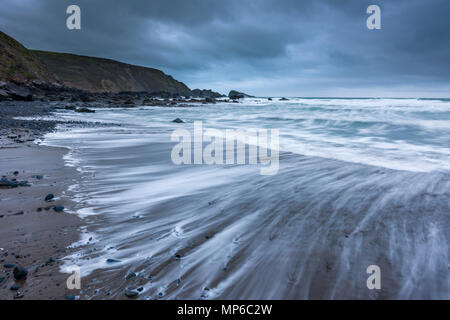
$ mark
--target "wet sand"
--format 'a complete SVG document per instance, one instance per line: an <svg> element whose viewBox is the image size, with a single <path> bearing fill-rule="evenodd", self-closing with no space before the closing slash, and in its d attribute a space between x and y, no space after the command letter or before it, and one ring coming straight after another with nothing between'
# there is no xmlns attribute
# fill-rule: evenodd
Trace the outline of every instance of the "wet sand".
<svg viewBox="0 0 450 320"><path fill-rule="evenodd" d="M73 249L66 248L80 237L78 230L82 223L76 215L68 213L72 205L67 188L77 177L76 169L64 166L63 154L67 153L67 149L39 146L31 142L19 143L8 141L3 137L0 149L0 175L20 181L27 180L30 185L16 188L0 188L0 279L3 278L0 284L0 300L9 299L66 299L66 296L76 296L79 292L65 288L68 275L59 272L60 260ZM15 281L13 274L13 268L5 268L6 264L21 265L29 271L25 281ZM55 199L49 202L44 200L48 193L54 194ZM64 212L56 212L53 206L65 206ZM18 285L20 290L11 290L12 285ZM26 141L27 137L22 137Z"/></svg>

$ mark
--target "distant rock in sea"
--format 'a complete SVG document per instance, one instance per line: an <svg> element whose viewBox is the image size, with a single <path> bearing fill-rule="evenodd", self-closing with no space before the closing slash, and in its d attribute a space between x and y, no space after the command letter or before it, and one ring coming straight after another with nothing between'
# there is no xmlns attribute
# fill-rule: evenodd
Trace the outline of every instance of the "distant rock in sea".
<svg viewBox="0 0 450 320"><path fill-rule="evenodd" d="M255 97L244 93L233 90L231 90L228 95L229 98L235 100L235 99L250 98Z"/></svg>
<svg viewBox="0 0 450 320"><path fill-rule="evenodd" d="M225 97L225 95L223 95L217 92L215 92L209 89L208 90L204 89L203 90L199 89L195 89L191 91L191 96L195 98L216 98Z"/></svg>

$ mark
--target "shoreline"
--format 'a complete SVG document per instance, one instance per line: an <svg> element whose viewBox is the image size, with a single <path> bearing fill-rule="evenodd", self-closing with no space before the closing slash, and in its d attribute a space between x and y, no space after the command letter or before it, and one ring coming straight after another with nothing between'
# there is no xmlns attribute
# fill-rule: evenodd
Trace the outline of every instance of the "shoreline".
<svg viewBox="0 0 450 320"><path fill-rule="evenodd" d="M61 259L75 250L68 247L80 238L79 229L83 224L80 218L70 212L74 205L68 188L77 178L78 173L75 168L66 166L63 157L69 150L64 148L39 145L34 142L48 132L54 130L55 123L44 121L15 120L7 112L8 108L1 108L2 132L0 139L0 175L11 181L27 181L28 186L8 187L0 187L0 300L20 299L25 300L61 300L74 298L79 294L79 290L67 290L66 283L69 274L60 273L60 268L63 263ZM13 273L15 266L23 266L28 272L26 279L20 281L15 279ZM29 110L25 114L40 114L32 104L24 104ZM55 198L50 201L44 200L48 194L53 194ZM54 206L64 206L64 211L56 211ZM42 108L42 113L48 113L48 108Z"/></svg>

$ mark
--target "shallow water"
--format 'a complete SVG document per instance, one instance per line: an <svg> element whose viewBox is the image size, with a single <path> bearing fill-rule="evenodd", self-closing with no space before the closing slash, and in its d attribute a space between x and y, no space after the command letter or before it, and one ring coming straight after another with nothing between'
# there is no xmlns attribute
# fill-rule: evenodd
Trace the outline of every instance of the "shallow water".
<svg viewBox="0 0 450 320"><path fill-rule="evenodd" d="M119 297L130 282L122 278L128 271L137 271L139 284L144 286L140 298L309 299L371 298L376 299L415 298L450 299L449 247L450 229L450 100L390 99L299 99L284 102L261 99L247 99L241 104L200 105L188 108L166 107L145 107L134 109L98 109L95 114L61 113L60 117L70 120L102 121L121 125L96 128L66 129L47 135L46 144L71 147L66 162L83 172L83 180L72 188L78 202L78 212L89 224L79 244L79 252L67 258L67 263L80 265L84 276L97 271L102 286ZM264 128L280 130L280 170L275 176L262 176L257 165L173 165L170 156L174 143L170 141L170 133L181 127L192 131L193 121L202 121L205 128L232 129ZM377 264L381 270L381 290L368 290L366 268ZM171 123L174 118L184 119L186 124ZM107 263L106 259L117 259L118 263Z"/></svg>

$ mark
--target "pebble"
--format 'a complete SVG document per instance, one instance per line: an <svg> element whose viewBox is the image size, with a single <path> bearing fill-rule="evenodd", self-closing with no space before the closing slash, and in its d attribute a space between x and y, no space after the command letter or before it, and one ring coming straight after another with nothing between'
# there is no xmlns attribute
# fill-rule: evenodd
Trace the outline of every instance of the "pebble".
<svg viewBox="0 0 450 320"><path fill-rule="evenodd" d="M26 278L28 273L27 269L19 265L18 265L14 268L13 272L14 278L18 280L21 280Z"/></svg>
<svg viewBox="0 0 450 320"><path fill-rule="evenodd" d="M10 287L10 290L15 291L19 290L20 287L18 285L14 284L14 285Z"/></svg>
<svg viewBox="0 0 450 320"><path fill-rule="evenodd" d="M139 295L139 292L135 291L136 290L126 289L124 293L127 297L131 298L135 297Z"/></svg>
<svg viewBox="0 0 450 320"><path fill-rule="evenodd" d="M3 267L9 269L15 267L15 265L11 263L7 263L3 265Z"/></svg>
<svg viewBox="0 0 450 320"><path fill-rule="evenodd" d="M120 260L112 259L110 258L105 261L108 263L117 263L122 262Z"/></svg>
<svg viewBox="0 0 450 320"><path fill-rule="evenodd" d="M128 280L136 277L136 274L133 272L129 273L126 277L126 280Z"/></svg>
<svg viewBox="0 0 450 320"><path fill-rule="evenodd" d="M54 198L54 194L50 194L52 193L48 194L45 198L45 201L49 201L53 199Z"/></svg>
<svg viewBox="0 0 450 320"><path fill-rule="evenodd" d="M55 212L60 212L64 211L64 206L56 206L53 208Z"/></svg>
<svg viewBox="0 0 450 320"><path fill-rule="evenodd" d="M24 294L21 292L17 292L14 296L13 298L15 299L19 299L24 297Z"/></svg>

